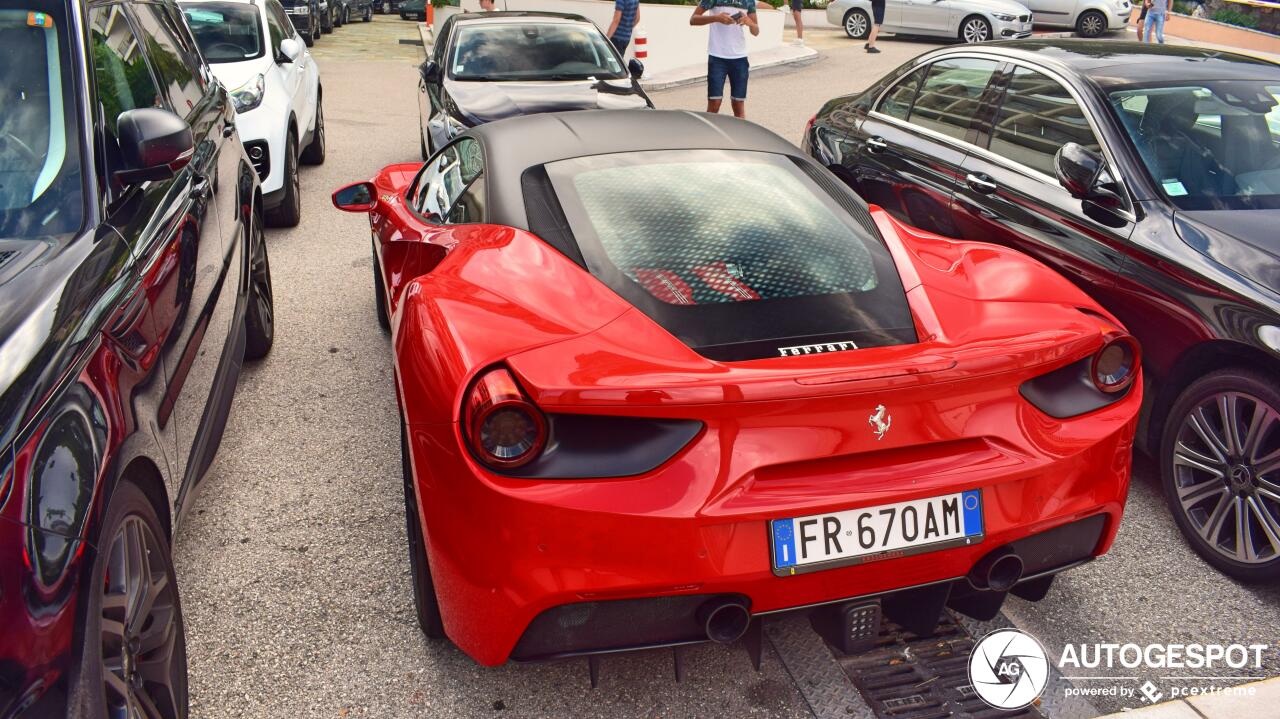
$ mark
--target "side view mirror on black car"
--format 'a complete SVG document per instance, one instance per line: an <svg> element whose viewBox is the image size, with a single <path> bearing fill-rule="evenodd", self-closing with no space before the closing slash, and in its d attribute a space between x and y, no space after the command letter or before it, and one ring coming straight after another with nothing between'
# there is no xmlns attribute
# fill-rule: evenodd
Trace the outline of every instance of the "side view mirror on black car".
<svg viewBox="0 0 1280 719"><path fill-rule="evenodd" d="M1116 207L1123 203L1115 187L1115 183L1106 170L1106 162L1101 154L1073 142L1068 142L1057 151L1054 158L1055 173L1060 183L1073 197L1091 201L1105 207Z"/></svg>
<svg viewBox="0 0 1280 719"><path fill-rule="evenodd" d="M634 79L639 79L642 77L644 70L644 65L639 60L632 58L627 65L630 76Z"/></svg>
<svg viewBox="0 0 1280 719"><path fill-rule="evenodd" d="M422 64L420 69L423 79L429 82L435 82L439 81L441 74L441 68L434 60L428 60Z"/></svg>
<svg viewBox="0 0 1280 719"><path fill-rule="evenodd" d="M171 177L189 162L194 151L194 140L189 124L171 111L154 108L141 108L123 112L118 119L118 138L125 169L118 171L115 176L125 186L152 180L162 180Z"/></svg>

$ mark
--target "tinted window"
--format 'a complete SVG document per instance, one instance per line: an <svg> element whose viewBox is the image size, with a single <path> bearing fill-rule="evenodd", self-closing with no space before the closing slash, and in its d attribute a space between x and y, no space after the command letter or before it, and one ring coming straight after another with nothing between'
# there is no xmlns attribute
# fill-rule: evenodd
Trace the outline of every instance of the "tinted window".
<svg viewBox="0 0 1280 719"><path fill-rule="evenodd" d="M889 116L904 120L908 119L908 114L915 99L920 82L926 71L926 68L921 68L902 79L893 88L889 90L881 100L878 111Z"/></svg>
<svg viewBox="0 0 1280 719"><path fill-rule="evenodd" d="M180 116L187 117L203 97L204 92L198 72L200 61L180 46L178 36L183 34L175 29L175 21L164 6L146 3L138 3L133 5L146 46L146 52L161 83L165 86L174 109Z"/></svg>
<svg viewBox="0 0 1280 719"><path fill-rule="evenodd" d="M84 197L74 77L66 12L61 2L37 2L19 9L0 9L0 238L34 238L66 233L79 229L84 215Z"/></svg>
<svg viewBox="0 0 1280 719"><path fill-rule="evenodd" d="M273 51L278 51L280 42L285 39L294 37L295 31L293 26L282 6L274 0L270 0L266 6L268 26L272 44Z"/></svg>
<svg viewBox="0 0 1280 719"><path fill-rule="evenodd" d="M914 341L915 335L900 281L886 248L788 158L767 153L703 150L674 152L641 152L587 157L551 163L545 166L588 270L690 347L713 359L738 360L812 353Z"/></svg>
<svg viewBox="0 0 1280 719"><path fill-rule="evenodd" d="M1159 87L1133 88L1112 92L1109 98L1156 185L1173 204L1183 210L1240 209L1280 209L1280 84L1255 81L1220 81L1205 83L1172 83Z"/></svg>
<svg viewBox="0 0 1280 719"><path fill-rule="evenodd" d="M420 215L452 219L449 210L467 187L482 171L481 149L479 143L471 138L464 138L444 149L427 164L420 176L413 207Z"/></svg>
<svg viewBox="0 0 1280 719"><path fill-rule="evenodd" d="M117 122L121 113L133 109L165 106L143 55L141 47L119 4L94 8L90 13L90 42L94 69L95 101L101 109L104 129L103 145L105 176L110 179L115 172L124 169L117 140ZM114 189L121 189L112 183Z"/></svg>
<svg viewBox="0 0 1280 719"><path fill-rule="evenodd" d="M1073 142L1095 151L1100 151L1100 146L1082 110L1071 94L1058 82L1032 70L1018 66L1012 76L993 129L990 149L999 155L1054 177L1054 154L1066 143Z"/></svg>
<svg viewBox="0 0 1280 719"><path fill-rule="evenodd" d="M996 61L960 58L939 61L931 65L910 113L909 122L958 139L964 139L988 83L997 66Z"/></svg>
<svg viewBox="0 0 1280 719"><path fill-rule="evenodd" d="M539 24L531 23L510 24L472 23L455 29L448 70L453 79L469 80L585 79L591 77L619 78L627 76L613 48L594 26L576 23Z"/></svg>
<svg viewBox="0 0 1280 719"><path fill-rule="evenodd" d="M205 59L210 63L239 62L264 56L264 51L258 6L241 3L217 3L201 2L182 4L188 24Z"/></svg>

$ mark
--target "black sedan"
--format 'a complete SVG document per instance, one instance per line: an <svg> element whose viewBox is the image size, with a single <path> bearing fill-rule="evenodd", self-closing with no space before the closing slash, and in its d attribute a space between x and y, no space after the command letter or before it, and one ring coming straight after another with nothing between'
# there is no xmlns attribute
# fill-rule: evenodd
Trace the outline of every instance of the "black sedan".
<svg viewBox="0 0 1280 719"><path fill-rule="evenodd" d="M510 116L583 109L626 109L654 107L638 82L644 66L633 58L626 66L617 51L594 23L579 15L536 12L492 12L453 15L442 24L428 58L421 67L418 96L421 152L424 160L464 129Z"/></svg>
<svg viewBox="0 0 1280 719"><path fill-rule="evenodd" d="M1167 500L1186 539L1206 560L1228 574L1246 580L1280 580L1280 199L1280 66L1262 60L1198 48L1087 41L1022 42L928 52L861 93L826 103L805 133L805 147L866 199L909 223L941 235L1006 244L1038 258L1080 285L1127 326L1143 344L1148 399L1138 443L1158 458Z"/></svg>

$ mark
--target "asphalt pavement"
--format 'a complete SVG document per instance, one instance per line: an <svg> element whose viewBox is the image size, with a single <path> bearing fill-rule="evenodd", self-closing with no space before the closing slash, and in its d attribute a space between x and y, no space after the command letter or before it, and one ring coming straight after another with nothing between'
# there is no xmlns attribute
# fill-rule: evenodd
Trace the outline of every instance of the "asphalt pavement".
<svg viewBox="0 0 1280 719"><path fill-rule="evenodd" d="M329 146L325 165L302 170L303 218L300 227L267 233L276 305L276 345L268 358L245 369L221 449L178 536L175 554L188 634L192 717L440 717L469 716L644 717L804 717L810 709L771 647L758 674L740 647L700 646L686 650L684 682L674 682L670 651L605 658L599 687L591 690L585 661L482 668L447 643L424 640L413 620L389 340L374 318L368 220L332 209L328 195L343 183L369 178L383 165L418 159L415 56L398 40L416 38L415 24L380 15L373 23L355 23L323 38L314 50L322 71ZM1164 505L1150 463L1140 462L1118 541L1109 556L1063 576L1042 604L1009 601L1005 614L1056 653L1065 642L1280 642L1280 590L1244 587L1222 577L1197 559L1182 543ZM833 31L811 31L809 41L823 53L818 61L798 70L761 73L751 79L748 116L796 142L808 117L830 96L859 90L932 44L884 40L881 55L868 55ZM660 108L702 109L704 89L698 84L654 94ZM1112 712L1124 703L1101 700L1094 706ZM1280 674L1274 651L1263 674Z"/></svg>

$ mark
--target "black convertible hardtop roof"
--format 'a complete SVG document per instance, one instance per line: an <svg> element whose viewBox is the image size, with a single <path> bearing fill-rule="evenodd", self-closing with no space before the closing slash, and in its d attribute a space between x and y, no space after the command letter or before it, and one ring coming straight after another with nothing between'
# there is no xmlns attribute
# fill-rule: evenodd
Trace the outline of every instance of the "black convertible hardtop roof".
<svg viewBox="0 0 1280 719"><path fill-rule="evenodd" d="M587 18L578 14L565 13L546 11L494 11L492 12L466 12L453 15L451 18L455 24L509 19L556 19L580 22L592 22Z"/></svg>
<svg viewBox="0 0 1280 719"><path fill-rule="evenodd" d="M670 150L714 149L765 152L803 158L799 148L759 125L727 116L691 112L638 109L634 110L592 110L543 114L515 117L471 128L464 134L478 138L484 147L490 222L528 230L521 184L522 174L530 168L570 158L617 153Z"/></svg>

